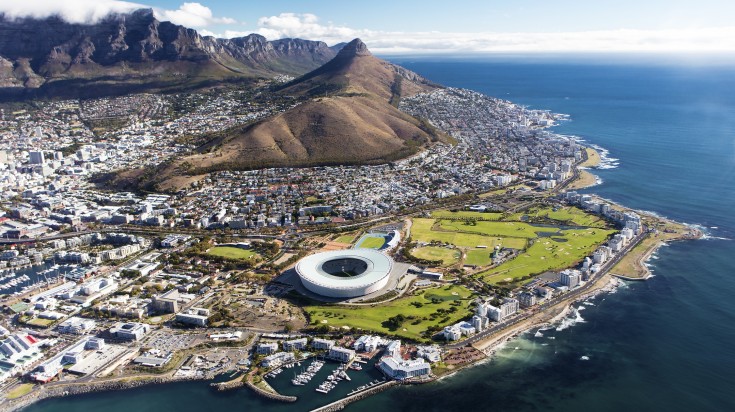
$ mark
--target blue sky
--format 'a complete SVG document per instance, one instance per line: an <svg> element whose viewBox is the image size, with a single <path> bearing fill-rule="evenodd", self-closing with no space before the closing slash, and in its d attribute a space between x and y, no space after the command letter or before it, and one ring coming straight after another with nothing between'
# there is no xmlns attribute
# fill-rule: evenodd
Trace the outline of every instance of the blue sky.
<svg viewBox="0 0 735 412"><path fill-rule="evenodd" d="M354 2L328 0L312 1L280 0L202 0L185 2L180 0L141 0L134 2L114 0L0 0L0 11L15 17L27 15L41 17L51 14L59 14L71 21L88 22L98 19L110 11L124 11L143 6L154 8L158 18L197 29L201 34L219 37L236 37L255 32L270 38L297 37L324 41L331 44L359 37L373 50L382 53L416 53L557 52L735 52L735 0L484 0L439 1L435 0L374 0Z"/></svg>
<svg viewBox="0 0 735 412"><path fill-rule="evenodd" d="M506 0L460 0L456 1L436 0L412 1L390 0L372 0L363 2L326 0L320 1L270 0L251 1L217 0L218 1L200 1L218 16L228 16L246 23L246 27L257 28L257 19L264 16L273 16L284 12L316 14L323 21L355 28L388 31L490 31L513 32L546 31L550 32L616 29L673 29L683 27L711 27L732 25L735 17L735 1L727 0ZM149 4L168 9L177 9L182 1L152 1Z"/></svg>

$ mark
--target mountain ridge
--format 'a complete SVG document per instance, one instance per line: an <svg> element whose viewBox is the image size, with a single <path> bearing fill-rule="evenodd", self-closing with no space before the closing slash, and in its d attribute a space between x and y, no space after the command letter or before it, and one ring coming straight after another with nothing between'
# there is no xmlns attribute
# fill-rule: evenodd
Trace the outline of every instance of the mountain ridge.
<svg viewBox="0 0 735 412"><path fill-rule="evenodd" d="M275 93L300 99L301 103L286 111L245 127L239 127L219 135L203 146L204 150L175 160L156 171L151 179L141 183L148 189L174 191L179 187L191 183L189 178L221 170L243 170L270 167L297 167L331 165L381 164L412 155L424 147L440 141L447 142L452 140L436 130L428 123L398 110L396 102L400 97L433 90L438 86L407 70L391 64L373 56L359 38L344 46L334 58L322 66L284 85Z"/></svg>
<svg viewBox="0 0 735 412"><path fill-rule="evenodd" d="M278 74L299 75L320 66L334 57L338 53L324 42L296 39L284 39L269 41L257 34L231 39L220 39L209 36L201 36L196 30L157 20L151 9L140 9L129 13L111 14L94 24L68 23L58 17L42 19L24 18L11 20L0 14L0 90L11 95L54 95L67 84L75 88L89 88L114 82L124 83L144 83L153 86L181 86L209 80L250 80L255 78L272 77Z"/></svg>

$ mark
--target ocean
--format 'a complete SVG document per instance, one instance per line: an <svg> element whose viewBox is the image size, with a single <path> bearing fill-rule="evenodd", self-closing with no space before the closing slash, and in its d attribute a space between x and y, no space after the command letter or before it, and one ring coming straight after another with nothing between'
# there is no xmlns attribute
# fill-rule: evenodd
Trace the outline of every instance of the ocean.
<svg viewBox="0 0 735 412"><path fill-rule="evenodd" d="M393 61L438 83L475 90L534 108L569 114L572 119L554 128L554 132L575 136L604 149L604 167L593 172L600 177L600 184L585 190L634 208L650 211L700 227L707 235L704 240L674 243L660 249L648 263L655 277L645 282L628 282L615 291L576 305L571 317L552 329L531 331L506 345L494 359L432 384L393 389L349 406L346 411L430 411L477 410L548 411L735 411L735 266L733 262L735 225L735 67L690 65L680 62L657 63L655 59L618 61L612 58L578 60L566 57L499 56L485 59L390 57ZM190 382L48 400L25 409L29 412L60 412L94 410L117 411L284 410L310 410L319 399L290 405L264 401L247 390L216 394L204 382Z"/></svg>

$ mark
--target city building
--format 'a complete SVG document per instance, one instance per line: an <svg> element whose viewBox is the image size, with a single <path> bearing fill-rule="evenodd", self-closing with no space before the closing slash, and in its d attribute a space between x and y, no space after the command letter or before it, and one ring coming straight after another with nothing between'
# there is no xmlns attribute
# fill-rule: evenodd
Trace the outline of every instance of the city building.
<svg viewBox="0 0 735 412"><path fill-rule="evenodd" d="M262 342L264 343L259 343L256 348L256 353L259 354L263 354L267 355L272 354L278 351L278 343L276 342Z"/></svg>
<svg viewBox="0 0 735 412"><path fill-rule="evenodd" d="M330 358L342 362L348 362L355 357L355 352L354 350L337 346L333 346L329 351L328 356Z"/></svg>
<svg viewBox="0 0 735 412"><path fill-rule="evenodd" d="M184 312L179 313L175 316L176 321L187 324L203 327L207 326L208 319L210 315L209 309L202 308L198 308L194 307L189 309Z"/></svg>
<svg viewBox="0 0 735 412"><path fill-rule="evenodd" d="M487 308L488 317L494 321L499 322L518 311L520 305L518 300L510 298L505 298L498 308L489 304Z"/></svg>
<svg viewBox="0 0 735 412"><path fill-rule="evenodd" d="M313 338L311 345L313 349L320 350L328 350L332 348L335 344L335 340L329 340L325 339L315 338L314 340Z"/></svg>
<svg viewBox="0 0 735 412"><path fill-rule="evenodd" d="M87 319L76 317L71 317L66 320L60 323L57 328L60 333L69 334L76 334L78 335L87 333L94 329L96 325L95 321L91 319Z"/></svg>
<svg viewBox="0 0 735 412"><path fill-rule="evenodd" d="M394 380L404 380L429 375L431 372L430 364L423 359L409 360L405 360L389 356L381 358L377 366L385 375Z"/></svg>
<svg viewBox="0 0 735 412"><path fill-rule="evenodd" d="M532 306L536 304L537 303L537 299L535 294L527 291L526 291L519 293L517 296L519 303L520 307L527 308Z"/></svg>
<svg viewBox="0 0 735 412"><path fill-rule="evenodd" d="M569 287L569 289L575 288L575 287L579 286L581 281L582 277L580 272L576 270L565 270L560 273L560 283L565 286Z"/></svg>
<svg viewBox="0 0 735 412"><path fill-rule="evenodd" d="M261 365L266 368L274 368L286 364L293 362L296 360L293 352L278 352L265 357L261 362Z"/></svg>
<svg viewBox="0 0 735 412"><path fill-rule="evenodd" d="M283 342L283 349L286 351L297 351L295 350L301 351L307 349L307 338L297 338L299 339L288 340Z"/></svg>
<svg viewBox="0 0 735 412"><path fill-rule="evenodd" d="M127 322L122 322L115 325L109 329L110 334L116 338L124 340L131 340L135 341L139 340L146 334L150 331L150 326L146 324L141 323Z"/></svg>

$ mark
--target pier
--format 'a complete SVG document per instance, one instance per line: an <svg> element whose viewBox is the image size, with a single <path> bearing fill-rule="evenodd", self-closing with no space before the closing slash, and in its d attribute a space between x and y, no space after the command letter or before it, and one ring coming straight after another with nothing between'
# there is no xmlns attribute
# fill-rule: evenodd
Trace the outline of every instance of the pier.
<svg viewBox="0 0 735 412"><path fill-rule="evenodd" d="M398 381L386 381L388 382L381 383L359 392L349 395L344 398L318 408L312 410L311 412L332 412L341 410L351 403L368 397L388 389L393 386L400 384Z"/></svg>

